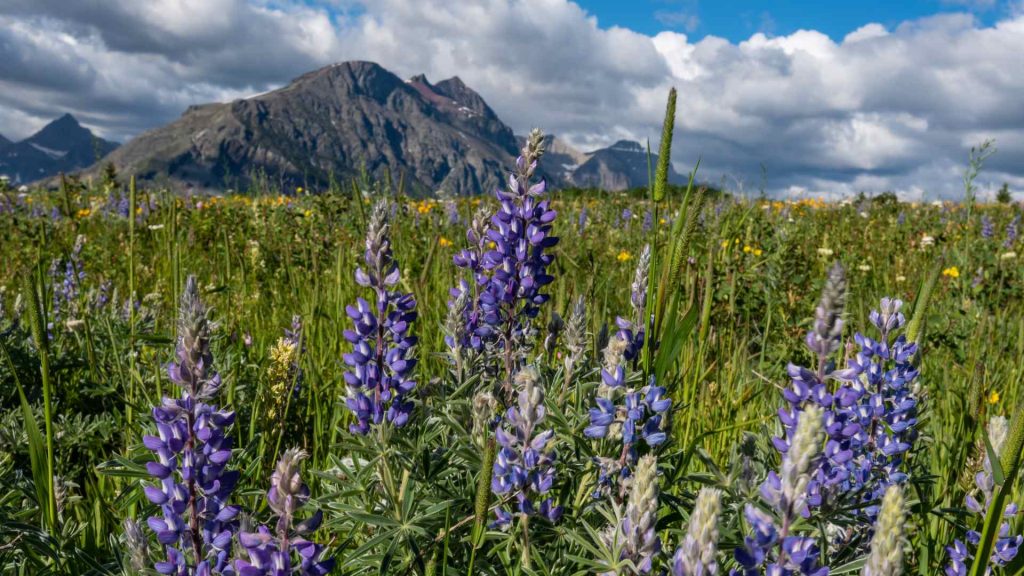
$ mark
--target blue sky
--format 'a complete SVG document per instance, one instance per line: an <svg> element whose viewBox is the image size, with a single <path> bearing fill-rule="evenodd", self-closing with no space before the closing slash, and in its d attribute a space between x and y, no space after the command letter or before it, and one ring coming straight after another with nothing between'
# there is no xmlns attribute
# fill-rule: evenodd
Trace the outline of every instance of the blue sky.
<svg viewBox="0 0 1024 576"><path fill-rule="evenodd" d="M672 30L685 33L696 40L708 35L723 37L733 42L742 41L758 31L770 35L786 35L801 29L820 31L835 40L840 40L848 33L867 23L877 22L891 29L903 22L943 13L970 12L984 25L991 24L1007 11L1006 4L995 0L916 0L808 1L780 0L766 1L738 0L716 2L693 0L578 0L578 4L596 17L601 27L616 25L647 34L654 34L663 30Z"/></svg>

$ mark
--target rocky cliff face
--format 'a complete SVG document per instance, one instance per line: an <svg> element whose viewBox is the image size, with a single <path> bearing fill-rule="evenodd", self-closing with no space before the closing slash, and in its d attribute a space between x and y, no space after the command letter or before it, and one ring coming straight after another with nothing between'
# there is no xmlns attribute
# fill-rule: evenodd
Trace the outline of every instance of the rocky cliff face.
<svg viewBox="0 0 1024 576"><path fill-rule="evenodd" d="M168 180L202 188L240 188L261 176L281 186L323 186L333 178L342 181L365 170L373 177L382 178L388 171L393 181L402 180L408 190L422 192L477 193L499 185L516 152L514 135L478 95L455 78L432 85L423 76L404 81L373 62L346 62L305 74L283 88L245 100L192 107L177 121L141 135L108 156L121 173L132 173L145 180Z"/></svg>
<svg viewBox="0 0 1024 576"><path fill-rule="evenodd" d="M337 64L302 75L283 88L246 99L190 107L177 121L142 134L85 171L85 176L98 176L104 164L112 162L120 174L133 174L142 181L212 190L243 189L259 179L286 190L300 186L315 189L365 173L378 180L388 176L413 193L483 194L503 185L521 142L480 96L457 77L433 84L421 75L404 81L375 63L356 61ZM648 185L647 154L640 144L626 141L589 153L579 152L558 138L549 136L541 171L554 185L619 190Z"/></svg>
<svg viewBox="0 0 1024 576"><path fill-rule="evenodd" d="M14 183L30 182L50 177L62 172L71 172L93 164L98 159L116 148L117 144L97 137L89 130L80 125L72 115L66 114L47 125L35 134L19 142L12 142L0 136L0 175L6 175Z"/></svg>

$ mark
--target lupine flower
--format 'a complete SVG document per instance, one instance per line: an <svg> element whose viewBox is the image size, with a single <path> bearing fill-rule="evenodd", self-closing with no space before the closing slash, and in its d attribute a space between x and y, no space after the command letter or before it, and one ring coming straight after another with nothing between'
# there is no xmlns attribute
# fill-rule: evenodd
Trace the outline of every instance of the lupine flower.
<svg viewBox="0 0 1024 576"><path fill-rule="evenodd" d="M585 230L587 223L588 217L588 213L586 205L583 205L579 213L578 217L577 226L577 230L579 234L583 234Z"/></svg>
<svg viewBox="0 0 1024 576"><path fill-rule="evenodd" d="M605 439L621 443L621 448L615 448L616 459L598 457L594 460L599 469L599 480L593 497L598 497L610 489L615 481L615 476L628 477L637 461L638 455L637 447L642 442L651 448L661 445L668 437L662 427L664 416L671 406L671 400L665 396L665 389L656 385L655 377L651 375L646 385L639 389L627 386L625 353L630 344L619 334L615 334L605 350L603 367L601 371L602 381L599 385L594 407L589 410L590 424L583 432L586 437L594 439Z"/></svg>
<svg viewBox="0 0 1024 576"><path fill-rule="evenodd" d="M344 355L344 360L350 368L344 375L348 390L347 406L356 416L357 421L349 426L355 434L367 434L372 426L380 425L384 418L397 427L404 425L410 416L413 408L412 402L407 399L415 387L415 381L410 377L417 360L409 357L417 339L409 334L411 324L416 318L416 301L412 295L393 290L400 280L399 269L392 256L387 217L387 204L382 202L375 207L369 222L364 259L366 268L357 268L355 276L358 285L373 289L375 298L373 305L359 297L355 306L348 306L346 310L354 325L354 330L345 330L344 336L353 346L352 351Z"/></svg>
<svg viewBox="0 0 1024 576"><path fill-rule="evenodd" d="M562 403L568 388L572 383L576 368L584 361L587 347L587 325L585 300L581 295L575 302L566 322L564 333L564 342L567 352L564 357L563 388L558 402Z"/></svg>
<svg viewBox="0 0 1024 576"><path fill-rule="evenodd" d="M475 351L483 351L484 339L480 336L481 316L478 299L479 290L488 283L489 277L483 266L484 255L488 252L490 241L488 235L490 228L490 217L487 209L482 207L474 214L466 233L469 247L452 256L455 266L466 269L470 274L472 283L462 280L457 287L450 289L450 299L448 303L450 308L459 306L463 311L462 325L450 335L453 341L449 346L453 346L456 339L460 348L469 348ZM464 305L459 305L458 300L461 296L467 300Z"/></svg>
<svg viewBox="0 0 1024 576"><path fill-rule="evenodd" d="M797 574L819 576L827 576L828 567L818 567L819 552L813 538L791 534L792 525L799 515L803 514L813 496L810 492L812 464L819 454L823 426L821 409L812 404L797 414L796 430L790 445L783 458L781 476L772 471L761 487L761 498L776 513L774 518L748 502L744 514L753 531L753 535L745 537L743 547L736 549L734 555L741 568L730 571L731 576L754 576L760 574L763 567L765 575L780 576Z"/></svg>
<svg viewBox="0 0 1024 576"><path fill-rule="evenodd" d="M254 532L241 531L238 540L248 556L248 560L236 559L234 564L239 576L323 576L331 571L334 565L334 559L324 558L324 547L305 539L306 535L316 530L323 521L322 511L316 510L308 519L295 523L297 513L309 500L310 492L300 475L300 462L308 456L303 450L288 449L278 463L271 477L271 487L267 495L267 505L277 518L274 530L262 525Z"/></svg>
<svg viewBox="0 0 1024 576"><path fill-rule="evenodd" d="M657 518L658 504L657 459L651 455L647 455L640 459L636 467L636 472L631 482L631 488L622 529L625 544L623 552L626 558L632 560L639 573L645 574L651 571L653 559L661 551L661 543L655 529Z"/></svg>
<svg viewBox="0 0 1024 576"><path fill-rule="evenodd" d="M818 356L819 366L818 370L819 378L824 377L825 362L830 355L838 349L844 325L842 317L845 308L846 290L846 281L845 272L837 261L831 269L822 292L821 298L815 310L813 329L807 333L806 342L809 349Z"/></svg>
<svg viewBox="0 0 1024 576"><path fill-rule="evenodd" d="M52 323L48 326L48 330L53 330L60 322L74 319L78 312L77 307L81 286L87 276L81 260L81 253L86 240L85 235L78 235L70 254L65 260L53 260L50 269L50 274L53 285L52 307L51 314Z"/></svg>
<svg viewBox="0 0 1024 576"><path fill-rule="evenodd" d="M841 500L854 514L862 514L866 523L873 524L878 508L876 502L881 499L889 485L907 480L902 457L908 452L916 436L916 398L912 390L918 371L911 362L917 345L907 342L904 336L891 338L905 323L900 300L882 298L880 309L871 313L870 320L881 335L878 341L858 333L854 337L861 350L847 361L847 368L833 371L827 368L823 351L832 350L842 326L828 321L816 321L814 333L806 341L818 357L818 372L792 364L787 369L793 385L783 393L790 406L779 413L785 432L783 437L772 439L778 450L786 452L795 427L796 414L805 406L815 404L825 410L827 440L822 457L812 472L811 507L838 506ZM832 392L825 386L825 378L838 380L841 384ZM833 314L817 314L821 318L832 317L837 323L840 316Z"/></svg>
<svg viewBox="0 0 1024 576"><path fill-rule="evenodd" d="M718 521L721 510L721 492L715 488L704 487L698 494L694 510L689 522L687 533L672 559L671 576L713 576L718 573L718 565L715 558L719 539Z"/></svg>
<svg viewBox="0 0 1024 576"><path fill-rule="evenodd" d="M477 300L480 323L474 328L478 337L493 343L504 352L505 372L508 378L505 382L507 400L511 400L510 376L521 363L523 355L522 351L533 320L549 297L542 289L554 280L546 271L554 256L545 251L558 243L558 239L550 234L556 212L550 209L549 200L541 200L545 193L547 183L542 179L535 184L531 183L543 152L543 133L534 129L516 162L516 172L509 176L508 190L495 192L502 207L492 216L487 238L493 245L481 258L480 266L483 276ZM470 268L465 258L457 258L454 264Z"/></svg>
<svg viewBox="0 0 1024 576"><path fill-rule="evenodd" d="M647 313L646 305L651 253L650 245L645 245L640 254L631 287L630 303L633 311L632 318L628 320L621 317L616 317L616 325L618 329L618 334L627 344L625 355L626 360L636 362L639 358L644 345L647 327L652 319Z"/></svg>
<svg viewBox="0 0 1024 576"><path fill-rule="evenodd" d="M451 362L460 375L464 356L469 344L465 336L469 331L468 324L471 293L468 289L458 291L449 304L448 311L444 325L444 341L448 350L448 355Z"/></svg>
<svg viewBox="0 0 1024 576"><path fill-rule="evenodd" d="M156 572L178 576L199 576L222 573L229 568L228 560L238 509L227 504L239 473L225 469L231 455L232 439L225 432L235 418L234 412L222 411L204 402L217 394L221 381L219 375L213 372L210 339L211 324L206 307L200 301L196 279L190 275L181 298L175 362L168 365L169 380L182 391L179 398L164 398L161 405L153 409L158 435L143 437L144 445L157 455L157 460L146 463L147 472L158 481L157 486L145 486L145 494L152 503L159 506L162 514L148 518L148 524L165 550L167 560L155 563Z"/></svg>
<svg viewBox="0 0 1024 576"><path fill-rule="evenodd" d="M982 238L986 239L990 239L994 237L995 232L994 228L994 224L991 218L987 215L983 215L981 219L981 234Z"/></svg>
<svg viewBox="0 0 1024 576"><path fill-rule="evenodd" d="M903 543L904 517L905 512L903 495L901 487L897 485L891 485L887 490L883 498L880 512L876 523L869 556L861 572L861 576L900 576L903 568Z"/></svg>
<svg viewBox="0 0 1024 576"><path fill-rule="evenodd" d="M499 404L492 394L486 391L483 391L476 394L473 399L472 410L472 416L473 426L472 437L476 441L483 447L485 437L487 433L499 419L495 416L498 412Z"/></svg>
<svg viewBox="0 0 1024 576"><path fill-rule="evenodd" d="M128 561L127 563L136 574L145 574L149 568L151 562L150 558L149 545L148 539L143 531L141 524L133 519L125 519L123 523L123 543Z"/></svg>
<svg viewBox="0 0 1024 576"><path fill-rule="evenodd" d="M946 548L949 555L949 563L944 571L948 576L966 576L970 564L974 557L973 549L979 543L981 534L974 530L968 530L966 537L966 542L956 539L952 545ZM984 516L990 506L996 487L991 463L986 450L982 470L976 474L975 481L978 491L984 497L981 503L972 493L966 496L966 506L972 513ZM1011 534L1011 528L1008 520L1001 524L999 532L986 574L991 573L991 566L1003 567L1015 558L1024 540L1024 536ZM1006 418L1000 416L996 416L990 419L988 427L989 443L996 454L1000 453L1008 435L1009 429ZM1011 520L1018 512L1018 504L1010 503L1004 506L1003 517Z"/></svg>
<svg viewBox="0 0 1024 576"><path fill-rule="evenodd" d="M544 393L538 370L531 365L518 372L514 379L519 391L517 404L507 410L504 425L496 430L496 439L500 447L493 466L492 491L499 495L513 494L518 504L518 512L525 516L539 515L555 523L561 516L563 508L555 504L551 497L544 497L554 484L556 454L550 445L553 434L552 430L539 431L539 425L545 416ZM512 520L512 514L499 507L495 525L504 526Z"/></svg>
<svg viewBox="0 0 1024 576"><path fill-rule="evenodd" d="M1013 218L1006 228L1005 235L1005 239L1003 245L1004 248L1009 248L1013 246L1017 239L1018 235L1018 227L1021 218L1019 214Z"/></svg>
<svg viewBox="0 0 1024 576"><path fill-rule="evenodd" d="M653 227L653 213L649 208L645 213L643 224L643 230L645 233L650 231Z"/></svg>

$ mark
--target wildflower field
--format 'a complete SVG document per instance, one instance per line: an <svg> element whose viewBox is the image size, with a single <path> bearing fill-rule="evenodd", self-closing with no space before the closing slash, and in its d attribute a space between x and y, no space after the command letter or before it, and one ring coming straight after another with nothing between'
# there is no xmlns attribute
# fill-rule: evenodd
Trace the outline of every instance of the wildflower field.
<svg viewBox="0 0 1024 576"><path fill-rule="evenodd" d="M652 193L626 194L547 190L533 172L543 152L537 135L529 138L505 191L460 199L411 199L378 182L314 193L183 196L133 186L111 177L104 187L65 186L59 193L1 191L0 219L0 573L13 574L268 574L676 574L1021 574L1021 453L1024 446L1024 269L1018 259L1021 206L969 202L911 205L886 197L845 202L740 200L692 186L675 191L656 178Z"/></svg>

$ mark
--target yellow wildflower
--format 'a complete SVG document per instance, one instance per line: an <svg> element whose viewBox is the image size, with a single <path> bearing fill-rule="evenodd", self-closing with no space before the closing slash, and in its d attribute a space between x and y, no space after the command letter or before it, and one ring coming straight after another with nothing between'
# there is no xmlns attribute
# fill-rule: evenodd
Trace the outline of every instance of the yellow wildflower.
<svg viewBox="0 0 1024 576"><path fill-rule="evenodd" d="M996 391L994 390L989 394L988 399L989 404L994 404L998 403L1000 399L1000 394Z"/></svg>
<svg viewBox="0 0 1024 576"><path fill-rule="evenodd" d="M617 256L617 260L620 262L624 262L629 261L632 257L630 253L628 251L622 250Z"/></svg>
<svg viewBox="0 0 1024 576"><path fill-rule="evenodd" d="M300 186L296 188L296 192L297 194L301 194L303 192L303 188Z"/></svg>
<svg viewBox="0 0 1024 576"><path fill-rule="evenodd" d="M269 392L268 403L266 407L268 420L275 420L283 410L287 397L287 391L294 380L294 366L299 354L298 345L284 338L280 338L270 350L270 365L268 369Z"/></svg>
<svg viewBox="0 0 1024 576"><path fill-rule="evenodd" d="M957 266L952 266L943 270L942 275L952 278L959 278L960 274Z"/></svg>
<svg viewBox="0 0 1024 576"><path fill-rule="evenodd" d="M84 218L88 217L91 213L91 210L88 208L81 208L83 209L78 210L76 214L77 219L78 218Z"/></svg>
<svg viewBox="0 0 1024 576"><path fill-rule="evenodd" d="M759 248L755 248L753 251L754 256L761 256L763 252L763 250Z"/></svg>
<svg viewBox="0 0 1024 576"><path fill-rule="evenodd" d="M728 240L723 240L721 243L721 248L726 249L724 248L728 248L730 243L729 242Z"/></svg>
<svg viewBox="0 0 1024 576"><path fill-rule="evenodd" d="M743 250L744 253L751 253L753 250L753 248L749 245L744 245Z"/></svg>
<svg viewBox="0 0 1024 576"><path fill-rule="evenodd" d="M310 209L305 209L303 213L304 217L308 218L312 216L313 215L313 211Z"/></svg>
<svg viewBox="0 0 1024 576"><path fill-rule="evenodd" d="M444 237L440 237L438 243L442 248L450 247L453 243L448 239Z"/></svg>

